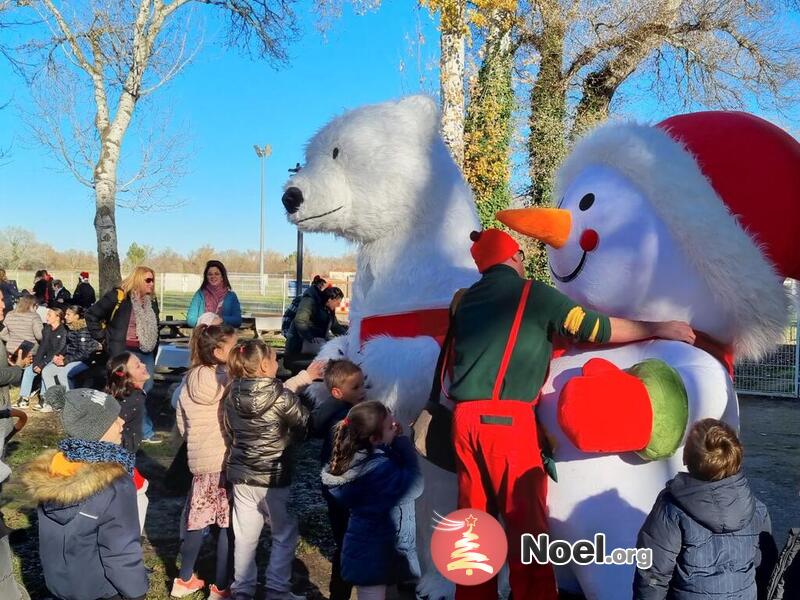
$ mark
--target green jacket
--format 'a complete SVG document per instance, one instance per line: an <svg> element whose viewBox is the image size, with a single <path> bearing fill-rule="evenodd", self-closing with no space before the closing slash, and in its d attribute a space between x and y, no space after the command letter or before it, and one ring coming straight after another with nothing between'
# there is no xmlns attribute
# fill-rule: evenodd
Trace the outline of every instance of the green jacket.
<svg viewBox="0 0 800 600"><path fill-rule="evenodd" d="M455 401L482 400L490 398L525 282L510 266L496 265L486 271L480 279L463 296L454 315L454 341L452 363L452 382L448 393ZM567 336L579 341L607 342L611 334L610 319L595 312L586 310L552 287L541 282L533 281L516 343L500 393L500 399L532 402L537 396L546 378L552 353L552 338L557 335Z"/></svg>

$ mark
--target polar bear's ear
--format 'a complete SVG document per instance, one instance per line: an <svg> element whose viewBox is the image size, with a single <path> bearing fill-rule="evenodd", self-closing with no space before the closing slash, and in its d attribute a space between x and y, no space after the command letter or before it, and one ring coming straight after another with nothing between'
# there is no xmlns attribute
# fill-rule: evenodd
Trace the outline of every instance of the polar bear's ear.
<svg viewBox="0 0 800 600"><path fill-rule="evenodd" d="M412 115L417 122L424 122L428 130L438 130L439 124L439 113L438 106L434 100L430 97L425 95L415 95L404 98L398 102L398 107Z"/></svg>

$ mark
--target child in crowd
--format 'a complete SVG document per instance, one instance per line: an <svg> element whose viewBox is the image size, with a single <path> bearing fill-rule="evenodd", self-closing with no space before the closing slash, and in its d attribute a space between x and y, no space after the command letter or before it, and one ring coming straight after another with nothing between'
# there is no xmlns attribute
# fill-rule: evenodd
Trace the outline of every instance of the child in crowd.
<svg viewBox="0 0 800 600"><path fill-rule="evenodd" d="M98 342L91 336L84 318L84 308L74 305L66 308L65 317L67 332L67 342L63 354L54 355L52 362L42 369L42 378L45 389L58 384L62 385L68 390L74 387L74 378L89 368L88 362L93 352L99 348ZM41 410L46 411L53 410L45 404Z"/></svg>
<svg viewBox="0 0 800 600"><path fill-rule="evenodd" d="M25 370L20 388L20 399L18 404L19 408L29 408L31 400L38 396L39 404L44 402L38 390L34 392L33 388L36 378L41 375L43 368L49 364L56 355L63 354L67 340L67 331L64 325L64 310L58 306L47 310L46 322L43 329L41 343L31 364Z"/></svg>
<svg viewBox="0 0 800 600"><path fill-rule="evenodd" d="M278 367L274 350L258 339L240 341L230 353L228 360L230 381L228 394L224 401L226 427L232 439L226 472L227 480L233 484L233 524L235 541L233 594L236 599L251 599L255 596L257 578L255 556L263 524L268 520L271 527L272 547L266 574L266 600L298 600L306 597L292 594L290 590L291 571L298 535L298 519L287 510L292 475L294 446L303 439L309 414L295 393L322 376L324 362L315 362L283 385L276 377Z"/></svg>
<svg viewBox="0 0 800 600"><path fill-rule="evenodd" d="M188 464L193 476L187 504L186 531L180 551L181 565L178 577L173 582L171 597L184 597L204 588L205 583L194 574L193 570L202 546L205 528L213 525L217 538L216 571L215 582L211 585L209 599L217 600L229 597L230 560L233 538L229 535L230 505L230 492L224 472L228 446L222 415L222 401L228 381L225 366L230 352L237 340L235 329L226 325L200 326L193 332L191 368L187 374L176 409L177 427L187 442Z"/></svg>
<svg viewBox="0 0 800 600"><path fill-rule="evenodd" d="M14 354L24 341L33 348L27 351L32 355L38 347L38 343L42 338L43 321L36 312L36 297L26 293L19 300L14 310L5 315L3 322L4 327L0 333L0 337L6 344L6 349L9 355Z"/></svg>
<svg viewBox="0 0 800 600"><path fill-rule="evenodd" d="M105 392L111 395L120 403L121 409L120 417L124 420L122 446L127 450L135 454L139 449L142 441L143 427L143 420L145 412L146 395L143 389L150 376L146 366L136 355L130 352L124 352L110 359L107 368L107 383Z"/></svg>
<svg viewBox="0 0 800 600"><path fill-rule="evenodd" d="M321 461L323 468L330 462L334 437L338 423L345 418L352 407L364 400L366 391L363 372L357 365L348 360L332 360L326 365L324 381L332 398L320 404L313 412L309 424L309 429L312 435L323 438ZM331 578L329 586L330 600L349 600L352 590L352 585L341 578L341 550L350 512L334 500L333 496L323 486L323 495L328 507L328 515L335 546L331 567Z"/></svg>
<svg viewBox="0 0 800 600"><path fill-rule="evenodd" d="M633 586L635 600L673 599L678 600L713 597L729 600L755 600L757 596L757 579L768 578L776 551L766 506L754 496L742 471L742 447L733 429L725 423L716 419L707 418L695 423L687 436L683 457L689 473L680 473L668 483L657 499L638 536L637 547L652 550L652 567L648 569L637 568Z"/></svg>
<svg viewBox="0 0 800 600"><path fill-rule="evenodd" d="M57 450L48 450L32 461L23 480L29 492L38 504L39 549L41 566L47 587L51 594L63 600L81 600L101 598L145 599L149 584L143 560L135 489L132 478L135 456L121 447L123 420L119 417L121 405L112 397L100 391L82 389L66 392L61 416L64 430L68 437L60 442Z"/></svg>
<svg viewBox="0 0 800 600"><path fill-rule="evenodd" d="M331 460L322 473L322 482L334 499L351 512L342 547L341 572L343 579L356 585L359 600L383 600L386 596L387 586L407 578L406 570L411 562L416 563L415 544L411 548L414 557L407 556L407 544L402 543L404 538L414 535L413 510L410 521L402 517L406 507L413 508L413 501L422 491L422 477L413 445L384 405L376 401L364 401L351 408L346 417L337 427Z"/></svg>

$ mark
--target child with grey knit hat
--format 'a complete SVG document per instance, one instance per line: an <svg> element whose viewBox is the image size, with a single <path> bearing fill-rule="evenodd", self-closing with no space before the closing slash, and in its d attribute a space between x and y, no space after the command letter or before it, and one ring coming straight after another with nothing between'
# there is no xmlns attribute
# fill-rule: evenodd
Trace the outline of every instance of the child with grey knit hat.
<svg viewBox="0 0 800 600"><path fill-rule="evenodd" d="M120 405L112 396L95 390L77 389L47 397L61 412L61 419L67 438L58 443L58 449L46 451L33 461L26 471L25 483L30 494L38 502L39 542L40 558L46 584L51 594L64 600L82 600L86 598L123 598L135 600L145 598L149 584L142 556L136 490L133 480L135 456L121 446L123 420L119 417Z"/></svg>

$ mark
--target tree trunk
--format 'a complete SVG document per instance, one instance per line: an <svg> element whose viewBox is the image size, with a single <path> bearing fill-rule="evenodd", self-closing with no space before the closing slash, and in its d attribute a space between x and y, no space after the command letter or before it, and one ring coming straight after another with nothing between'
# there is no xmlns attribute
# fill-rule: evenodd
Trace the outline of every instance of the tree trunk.
<svg viewBox="0 0 800 600"><path fill-rule="evenodd" d="M115 216L115 205L116 183L114 178L108 177L96 181L95 189L96 203L96 211L94 223L96 233L100 291L101 295L119 284L121 280L120 264ZM112 170L116 174L116 164Z"/></svg>
<svg viewBox="0 0 800 600"><path fill-rule="evenodd" d="M465 53L465 17L466 1L458 0L442 12L440 23L440 71L442 114L442 135L457 165L463 168L464 154L464 75Z"/></svg>
<svg viewBox="0 0 800 600"><path fill-rule="evenodd" d="M476 204L481 222L484 228L501 226L495 217L496 212L508 207L511 201L510 182L510 149L512 130L511 118L514 104L514 94L512 84L513 52L511 46L510 18L504 22L499 18L494 18L490 22L486 35L484 58L479 71L477 81L471 90L464 130L465 155L464 162L465 175L475 195Z"/></svg>
<svg viewBox="0 0 800 600"><path fill-rule="evenodd" d="M530 131L528 144L529 158L529 171L531 182L531 204L541 206L550 205L555 171L563 159L566 151L565 130L566 106L566 83L562 70L565 28L563 22L557 21L544 24L539 50L541 55L539 73L530 95L530 115L529 119ZM549 281L549 272L544 245L536 242L535 246L527 248L527 254L532 259L529 264L529 273L539 279Z"/></svg>

